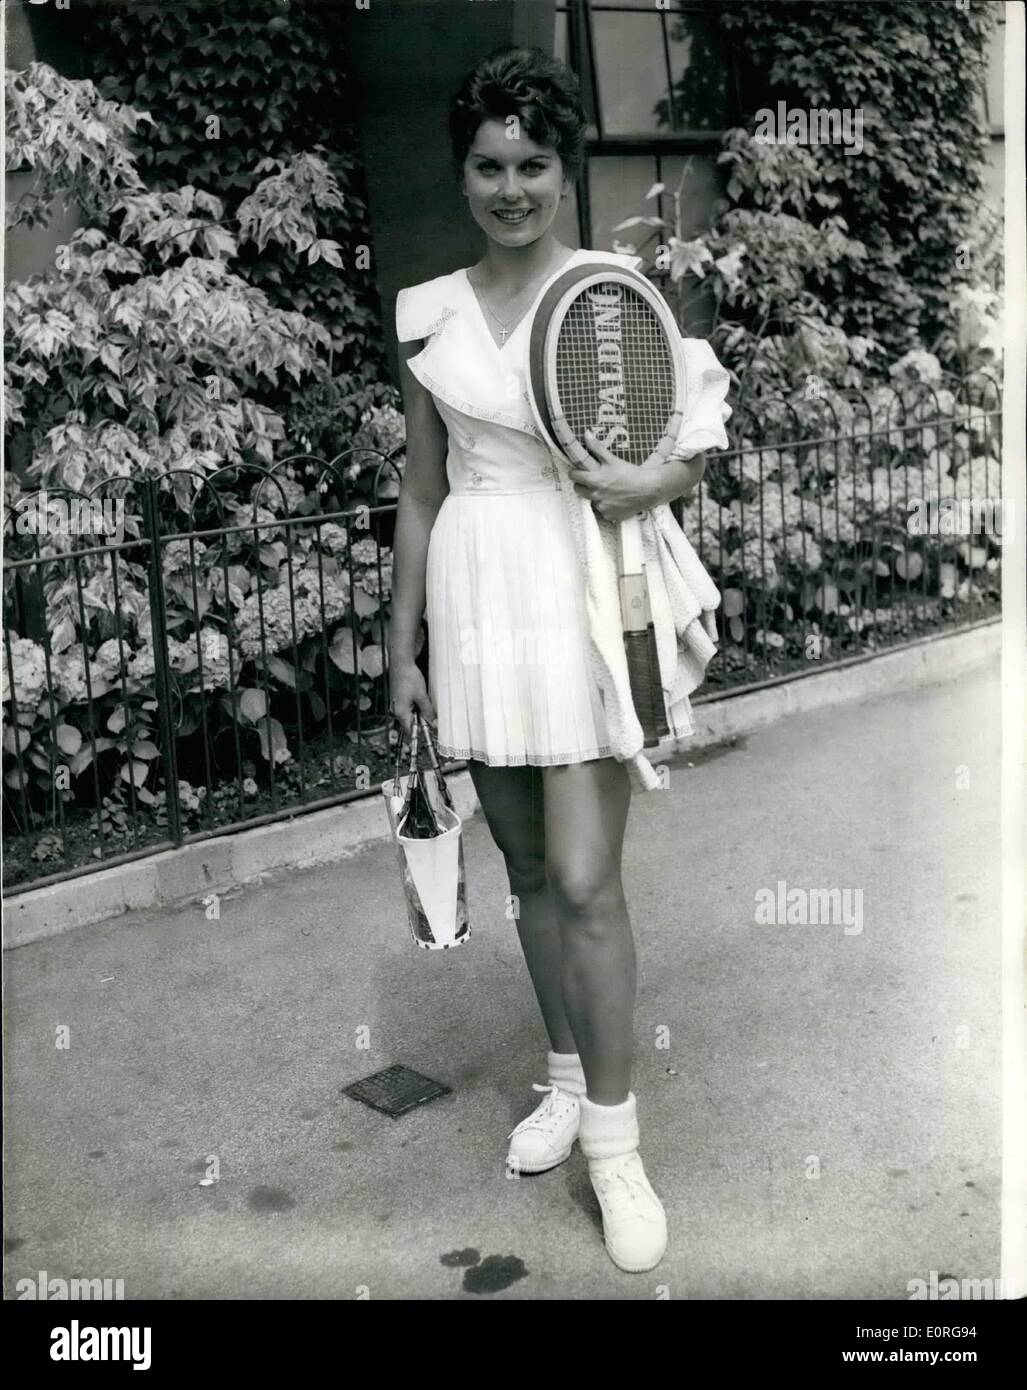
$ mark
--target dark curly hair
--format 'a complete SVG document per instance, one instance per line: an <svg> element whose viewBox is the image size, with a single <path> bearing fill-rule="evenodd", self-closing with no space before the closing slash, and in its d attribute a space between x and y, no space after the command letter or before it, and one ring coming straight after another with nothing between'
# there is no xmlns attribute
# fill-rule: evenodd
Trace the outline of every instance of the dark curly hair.
<svg viewBox="0 0 1027 1390"><path fill-rule="evenodd" d="M568 179L576 179L583 163L586 122L578 80L572 70L537 47L505 46L487 55L464 78L451 104L449 121L454 160L461 168L481 124L488 120L502 121L516 114L525 133L535 143L556 148Z"/></svg>

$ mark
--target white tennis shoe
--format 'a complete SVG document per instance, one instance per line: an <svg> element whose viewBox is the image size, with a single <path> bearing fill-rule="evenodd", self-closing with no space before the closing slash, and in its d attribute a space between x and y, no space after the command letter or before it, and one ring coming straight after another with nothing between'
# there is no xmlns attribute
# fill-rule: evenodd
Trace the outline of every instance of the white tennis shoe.
<svg viewBox="0 0 1027 1390"><path fill-rule="evenodd" d="M664 1208L646 1176L640 1155L636 1152L622 1156L588 1160L589 1175L602 1212L605 1245L612 1260L620 1269L630 1272L642 1272L654 1268L662 1259L667 1247L667 1224Z"/></svg>
<svg viewBox="0 0 1027 1390"><path fill-rule="evenodd" d="M546 1171L568 1159L578 1135L580 1111L579 1097L554 1084L543 1085L533 1082L533 1089L547 1093L540 1105L509 1134L511 1141L507 1158L507 1167L510 1171L534 1173Z"/></svg>
<svg viewBox="0 0 1027 1390"><path fill-rule="evenodd" d="M639 1133L635 1095L630 1091L626 1102L611 1106L596 1105L583 1096L580 1102L579 1136L582 1151L586 1156L590 1178L602 1212L604 1241L609 1256L620 1269L630 1272L641 1272L653 1269L662 1259L667 1249L668 1237L665 1209L647 1178L638 1149Z"/></svg>

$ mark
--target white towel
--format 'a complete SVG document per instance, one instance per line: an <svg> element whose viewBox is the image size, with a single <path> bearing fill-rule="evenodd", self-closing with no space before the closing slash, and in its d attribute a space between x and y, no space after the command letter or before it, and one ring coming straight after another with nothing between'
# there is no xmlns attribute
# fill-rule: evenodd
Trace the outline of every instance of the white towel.
<svg viewBox="0 0 1027 1390"><path fill-rule="evenodd" d="M715 612L721 596L666 503L643 513L640 524L648 590L673 748L694 732L689 695L700 685L717 643ZM623 636L618 583L618 525L599 518L588 499L576 493L562 454L554 457L574 539L585 576L592 665L603 700L609 742L614 756L626 764L635 789L652 791L662 784L643 748L644 736L632 702ZM732 412L725 400L730 378L705 340L682 339L687 382L683 424L676 451L690 455L712 448L728 447L724 424Z"/></svg>

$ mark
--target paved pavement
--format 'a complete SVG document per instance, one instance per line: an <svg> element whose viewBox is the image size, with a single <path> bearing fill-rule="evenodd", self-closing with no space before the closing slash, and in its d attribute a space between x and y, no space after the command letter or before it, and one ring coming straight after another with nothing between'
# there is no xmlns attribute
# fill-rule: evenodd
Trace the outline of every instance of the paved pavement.
<svg viewBox="0 0 1027 1390"><path fill-rule="evenodd" d="M626 882L639 952L636 1090L647 1170L669 1213L671 1247L650 1274L621 1274L602 1250L600 1217L580 1151L547 1175L505 1177L507 1132L537 1103L547 1044L512 925L504 920L502 863L479 816L466 826L473 941L450 953L419 952L408 938L392 847L383 841L332 867L278 876L220 901L220 921L207 920L203 907L135 913L7 954L6 1296L23 1277L123 1278L126 1298L551 1299L906 1298L913 1278L999 1276L1000 1156L999 682L995 661L968 678L787 719L736 745L677 760L666 791L635 796L628 833ZM453 1094L396 1120L343 1096L343 1085L399 1061L444 1081ZM757 924L756 893L786 887L861 889L861 917L837 925ZM212 1154L219 1163L218 1181L201 1186Z"/></svg>

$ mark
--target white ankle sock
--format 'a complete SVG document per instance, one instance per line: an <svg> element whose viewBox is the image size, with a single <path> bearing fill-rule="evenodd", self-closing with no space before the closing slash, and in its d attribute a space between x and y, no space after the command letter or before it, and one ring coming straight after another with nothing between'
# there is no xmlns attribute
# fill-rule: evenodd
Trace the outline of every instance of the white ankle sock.
<svg viewBox="0 0 1027 1390"><path fill-rule="evenodd" d="M547 1059L548 1065L548 1081L563 1090L580 1097L584 1095L586 1090L586 1081L578 1053L566 1054L549 1051Z"/></svg>
<svg viewBox="0 0 1027 1390"><path fill-rule="evenodd" d="M580 1097L580 1126L579 1139L586 1158L606 1158L624 1155L637 1149L640 1140L635 1094L631 1091L624 1102L614 1105L604 1105L591 1101L586 1097Z"/></svg>

